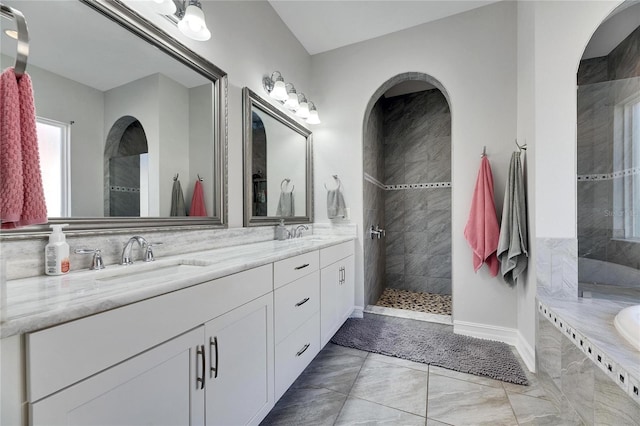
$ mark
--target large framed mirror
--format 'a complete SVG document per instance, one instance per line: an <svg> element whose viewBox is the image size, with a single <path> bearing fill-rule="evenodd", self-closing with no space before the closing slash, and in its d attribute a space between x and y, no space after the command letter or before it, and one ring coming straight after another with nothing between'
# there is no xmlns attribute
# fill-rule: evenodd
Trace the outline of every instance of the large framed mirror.
<svg viewBox="0 0 640 426"><path fill-rule="evenodd" d="M3 0L3 4L21 11L27 20L30 41L27 71L33 82L42 169L49 223L68 223L71 231L83 232L108 229L180 226L225 226L226 206L227 82L226 73L204 58L190 50L118 0L37 1L29 0ZM2 33L1 58L2 69L14 64L17 44ZM44 225L3 232L7 236L44 232L49 226ZM15 24L3 17L2 28L6 29ZM190 209L192 197L197 198L198 208ZM201 190L203 197L194 197L194 193ZM182 208L178 191L182 196Z"/></svg>
<svg viewBox="0 0 640 426"><path fill-rule="evenodd" d="M313 208L312 133L306 128L273 105L246 87L243 90L244 201L244 226L276 225L283 218L286 224L298 223L309 223L313 221Z"/></svg>

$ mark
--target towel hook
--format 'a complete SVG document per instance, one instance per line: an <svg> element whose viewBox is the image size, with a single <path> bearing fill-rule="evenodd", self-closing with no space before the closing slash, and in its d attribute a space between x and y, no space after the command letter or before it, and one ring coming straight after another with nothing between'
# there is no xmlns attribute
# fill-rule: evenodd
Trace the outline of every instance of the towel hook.
<svg viewBox="0 0 640 426"><path fill-rule="evenodd" d="M520 151L527 150L527 145L526 143L522 145L518 144L517 139L516 137L515 142L516 145Z"/></svg>
<svg viewBox="0 0 640 426"><path fill-rule="evenodd" d="M14 67L14 72L18 78L25 74L29 53L29 35L26 21L22 12L14 8L1 4L0 5L0 11L2 16L16 21L17 36L16 59Z"/></svg>
<svg viewBox="0 0 640 426"><path fill-rule="evenodd" d="M200 182L203 182L204 180L199 174L198 172L197 177Z"/></svg>
<svg viewBox="0 0 640 426"><path fill-rule="evenodd" d="M178 180L179 174L180 173L175 173L177 174L173 177L173 181L176 182Z"/></svg>
<svg viewBox="0 0 640 426"><path fill-rule="evenodd" d="M483 146L482 155L481 153L481 158L485 157L486 155L486 146Z"/></svg>
<svg viewBox="0 0 640 426"><path fill-rule="evenodd" d="M337 186L336 190L340 188L341 186L341 181L338 176L339 175L335 174L331 176L333 177L333 179L337 181ZM324 185L325 189L329 191L329 189L326 184L325 182Z"/></svg>

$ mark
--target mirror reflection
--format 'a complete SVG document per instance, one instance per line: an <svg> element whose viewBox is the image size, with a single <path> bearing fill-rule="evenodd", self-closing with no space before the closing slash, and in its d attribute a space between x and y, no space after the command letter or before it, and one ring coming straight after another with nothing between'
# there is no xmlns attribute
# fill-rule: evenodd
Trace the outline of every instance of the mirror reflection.
<svg viewBox="0 0 640 426"><path fill-rule="evenodd" d="M5 1L6 5L21 10L27 20L30 37L30 51L27 70L33 81L45 194L49 218L156 217L195 215L219 216L218 194L219 172L216 168L218 151L215 146L217 89L215 82L170 56L79 1ZM2 69L13 65L15 58L15 43L2 32ZM176 196L174 180L178 176L184 209L172 209ZM190 208L197 187L202 189L201 206ZM2 19L3 29L12 23Z"/></svg>
<svg viewBox="0 0 640 426"><path fill-rule="evenodd" d="M245 225L278 223L282 217L289 223L311 222L311 132L245 87L244 91L245 113Z"/></svg>

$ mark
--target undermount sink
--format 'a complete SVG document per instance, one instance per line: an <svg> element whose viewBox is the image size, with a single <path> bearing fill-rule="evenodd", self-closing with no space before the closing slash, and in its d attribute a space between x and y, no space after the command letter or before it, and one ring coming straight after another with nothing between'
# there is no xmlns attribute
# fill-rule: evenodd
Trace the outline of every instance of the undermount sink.
<svg viewBox="0 0 640 426"><path fill-rule="evenodd" d="M129 283L156 278L176 277L190 272L199 270L203 267L210 266L212 262L190 259L177 259L174 260L140 263L128 266L121 266L113 270L104 270L96 272L96 276L95 280L102 283Z"/></svg>

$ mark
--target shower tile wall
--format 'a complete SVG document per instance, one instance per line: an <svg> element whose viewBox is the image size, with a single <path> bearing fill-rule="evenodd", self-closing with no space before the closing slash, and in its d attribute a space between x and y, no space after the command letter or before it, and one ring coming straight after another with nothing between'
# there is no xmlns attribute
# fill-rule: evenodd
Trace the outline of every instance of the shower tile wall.
<svg viewBox="0 0 640 426"><path fill-rule="evenodd" d="M421 188L384 191L384 213L386 232L386 287L432 293L451 294L451 187L443 188ZM439 90L430 90L384 99L383 104L383 123L384 135L382 152L384 159L384 183L388 185L451 182L451 117L447 101Z"/></svg>
<svg viewBox="0 0 640 426"><path fill-rule="evenodd" d="M379 100L374 106L365 127L364 148L364 172L379 182L384 182L383 131L383 113L382 104ZM385 274L386 252L385 239L372 239L365 233L364 245L365 273L365 293L365 305L375 304L385 288ZM364 210L365 230L372 225L378 225L383 229L385 226L384 189L368 180L364 179Z"/></svg>
<svg viewBox="0 0 640 426"><path fill-rule="evenodd" d="M621 150L615 146L616 134L614 130L614 118L615 106L632 95L640 92L640 28L637 28L606 57L594 58L582 61L578 73L578 85L577 171L579 178L577 183L579 256L608 261L640 269L640 244L611 239L624 234L624 229L615 229L614 218L623 214L624 210L614 204L615 191L622 191L622 183L626 177L605 178L601 176L620 171L630 167L629 159L620 154ZM592 176L586 180L584 175L599 175L594 181Z"/></svg>

